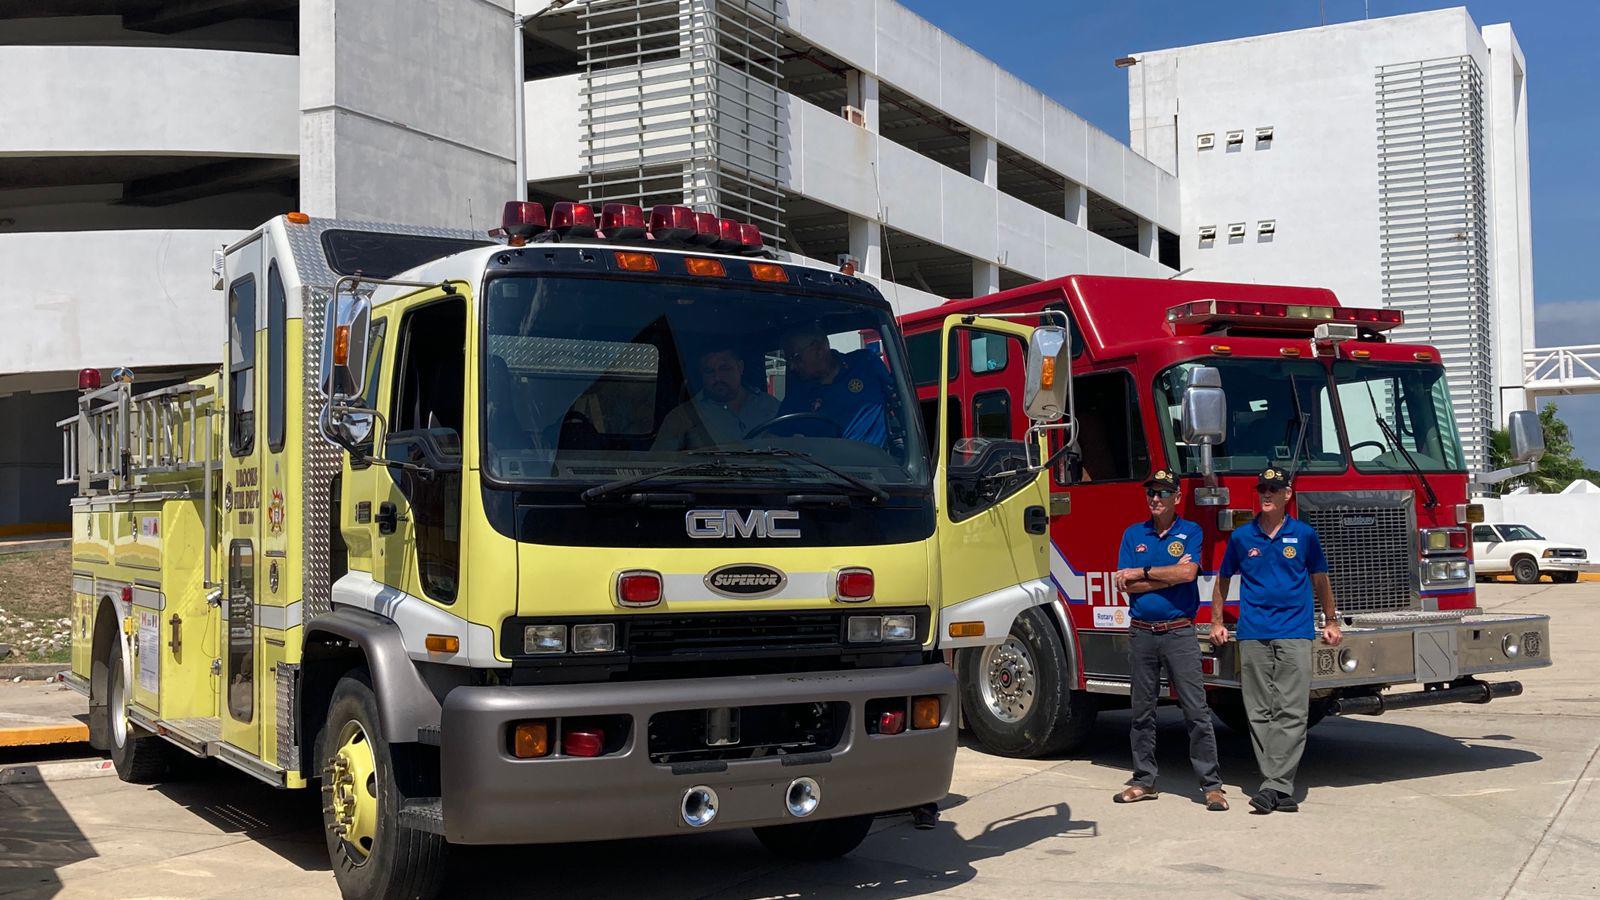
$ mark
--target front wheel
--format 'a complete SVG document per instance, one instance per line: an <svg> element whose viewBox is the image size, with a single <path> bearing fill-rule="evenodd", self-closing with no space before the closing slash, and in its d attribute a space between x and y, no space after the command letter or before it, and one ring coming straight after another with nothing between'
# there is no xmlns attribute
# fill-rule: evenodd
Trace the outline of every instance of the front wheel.
<svg viewBox="0 0 1600 900"><path fill-rule="evenodd" d="M860 815L834 819L753 828L756 836L769 851L783 858L800 861L818 861L835 858L850 853L865 839L872 825L873 815Z"/></svg>
<svg viewBox="0 0 1600 900"><path fill-rule="evenodd" d="M1530 557L1522 556L1513 561L1512 568L1512 573L1518 584L1529 584L1538 583L1540 576L1540 572L1536 561Z"/></svg>
<svg viewBox="0 0 1600 900"><path fill-rule="evenodd" d="M448 846L442 837L401 824L399 813L403 798L396 781L390 749L379 728L376 698L364 672L356 671L341 678L331 697L319 753L326 843L340 892L345 898L429 898L438 894L444 873Z"/></svg>
<svg viewBox="0 0 1600 900"><path fill-rule="evenodd" d="M1003 756L1033 758L1070 752L1088 740L1098 709L1089 695L1073 689L1074 676L1057 633L1044 607L1034 607L1019 614L1002 644L964 649L958 652L958 676L964 720L986 749Z"/></svg>

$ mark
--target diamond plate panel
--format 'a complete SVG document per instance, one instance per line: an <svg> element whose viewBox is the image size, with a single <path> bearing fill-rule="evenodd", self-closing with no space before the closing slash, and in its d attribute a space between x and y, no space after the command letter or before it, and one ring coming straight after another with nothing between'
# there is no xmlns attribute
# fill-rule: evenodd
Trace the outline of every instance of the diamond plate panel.
<svg viewBox="0 0 1600 900"><path fill-rule="evenodd" d="M490 335L488 342L490 356L502 357L510 369L535 373L631 376L654 378L659 370L659 349L651 344L509 335Z"/></svg>

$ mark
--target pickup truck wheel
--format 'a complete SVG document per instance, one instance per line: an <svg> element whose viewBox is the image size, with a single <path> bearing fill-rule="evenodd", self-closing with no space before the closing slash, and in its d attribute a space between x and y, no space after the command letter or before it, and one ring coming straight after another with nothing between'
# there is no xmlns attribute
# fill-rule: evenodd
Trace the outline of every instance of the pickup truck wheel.
<svg viewBox="0 0 1600 900"><path fill-rule="evenodd" d="M850 853L861 843L870 831L874 817L869 814L842 818L754 828L755 835L770 852L787 859L802 861L818 861L831 859Z"/></svg>
<svg viewBox="0 0 1600 900"><path fill-rule="evenodd" d="M1578 578L1578 573L1574 572L1554 572L1549 574L1553 583L1568 584L1577 582Z"/></svg>
<svg viewBox="0 0 1600 900"><path fill-rule="evenodd" d="M172 772L177 748L128 720L129 690L124 672L122 642L114 637L111 647L107 676L108 743L113 764L120 780L137 784L150 784L162 782Z"/></svg>
<svg viewBox="0 0 1600 900"><path fill-rule="evenodd" d="M376 698L364 672L357 671L343 676L333 691L318 753L326 844L339 889L345 898L431 898L438 894L445 871L448 846L441 836L408 827L400 823L399 812L403 798L395 779L391 753L379 727Z"/></svg>
<svg viewBox="0 0 1600 900"><path fill-rule="evenodd" d="M1071 689L1075 678L1047 610L1039 606L1019 614L1002 644L959 650L958 671L963 717L986 750L1005 756L1033 758L1069 752L1083 745L1091 732L1098 710L1089 694Z"/></svg>
<svg viewBox="0 0 1600 900"><path fill-rule="evenodd" d="M1532 584L1539 582L1540 574L1536 560L1529 556L1518 556L1512 560L1512 573L1518 584Z"/></svg>

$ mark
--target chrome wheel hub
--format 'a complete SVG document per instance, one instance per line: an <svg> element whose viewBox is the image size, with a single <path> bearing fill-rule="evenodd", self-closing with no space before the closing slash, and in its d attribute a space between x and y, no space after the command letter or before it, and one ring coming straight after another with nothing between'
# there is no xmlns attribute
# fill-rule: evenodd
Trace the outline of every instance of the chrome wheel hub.
<svg viewBox="0 0 1600 900"><path fill-rule="evenodd" d="M986 647L980 662L980 686L982 698L992 714L1003 722L1018 723L1027 716L1035 699L1037 684L1034 664L1026 646L1013 635L998 645Z"/></svg>

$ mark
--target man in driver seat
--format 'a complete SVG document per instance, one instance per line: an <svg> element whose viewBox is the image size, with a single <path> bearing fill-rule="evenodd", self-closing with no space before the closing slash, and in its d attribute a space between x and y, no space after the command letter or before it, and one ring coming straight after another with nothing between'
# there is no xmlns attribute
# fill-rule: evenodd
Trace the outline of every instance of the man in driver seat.
<svg viewBox="0 0 1600 900"><path fill-rule="evenodd" d="M658 451L695 449L739 441L754 428L774 418L778 410L778 401L767 393L748 390L743 381L744 363L732 348L720 346L702 352L697 359L697 368L701 381L701 391L667 414L651 448Z"/></svg>
<svg viewBox="0 0 1600 900"><path fill-rule="evenodd" d="M884 447L888 445L888 419L886 398L890 389L891 376L876 353L866 348L843 354L830 348L826 335L816 326L803 326L784 335L781 345L789 376L785 397L779 408L780 416L813 416L830 420L838 427L840 437ZM802 421L795 421L796 433L817 434L805 429Z"/></svg>

